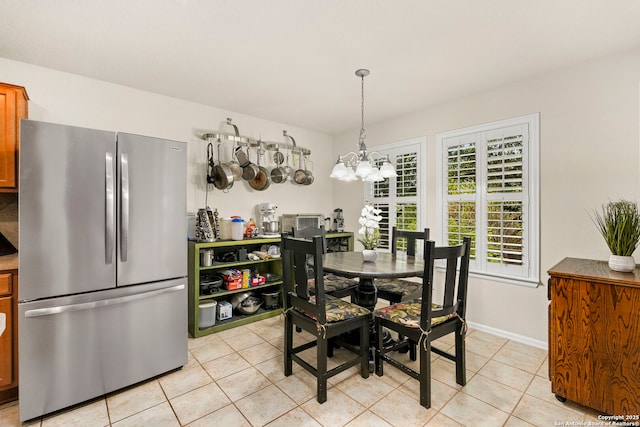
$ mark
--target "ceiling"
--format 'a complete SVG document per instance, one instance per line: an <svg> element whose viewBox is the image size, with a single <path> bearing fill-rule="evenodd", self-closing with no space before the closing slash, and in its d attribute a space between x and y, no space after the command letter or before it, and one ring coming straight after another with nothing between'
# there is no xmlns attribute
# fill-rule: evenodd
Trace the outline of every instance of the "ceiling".
<svg viewBox="0 0 640 427"><path fill-rule="evenodd" d="M274 121L333 134L360 127L360 79L353 74L358 67L372 70L365 80L365 125L476 93L593 58L640 46L640 0L627 0L269 0L1 0L0 57L16 60L158 93Z"/></svg>

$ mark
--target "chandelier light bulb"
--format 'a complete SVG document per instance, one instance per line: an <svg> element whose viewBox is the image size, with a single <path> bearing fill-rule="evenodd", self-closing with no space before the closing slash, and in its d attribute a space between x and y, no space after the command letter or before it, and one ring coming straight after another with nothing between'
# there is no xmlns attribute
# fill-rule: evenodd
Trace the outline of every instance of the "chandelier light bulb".
<svg viewBox="0 0 640 427"><path fill-rule="evenodd" d="M383 178L397 177L398 176L392 164L387 160L383 163L383 164L380 169L380 173Z"/></svg>
<svg viewBox="0 0 640 427"><path fill-rule="evenodd" d="M344 177L347 173L347 168L341 158L339 158L334 167L330 176L332 178L340 178Z"/></svg>
<svg viewBox="0 0 640 427"><path fill-rule="evenodd" d="M372 172L372 168L371 163L367 160L361 160L358 165L356 169L355 174L359 177L364 178L370 174Z"/></svg>

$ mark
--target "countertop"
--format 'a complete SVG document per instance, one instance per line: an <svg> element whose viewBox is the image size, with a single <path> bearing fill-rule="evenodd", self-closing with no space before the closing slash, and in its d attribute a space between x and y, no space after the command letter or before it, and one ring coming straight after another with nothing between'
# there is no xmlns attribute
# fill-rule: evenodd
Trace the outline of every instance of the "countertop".
<svg viewBox="0 0 640 427"><path fill-rule="evenodd" d="M0 270L16 270L18 269L19 261L19 255L17 254L11 254L13 255L0 256Z"/></svg>

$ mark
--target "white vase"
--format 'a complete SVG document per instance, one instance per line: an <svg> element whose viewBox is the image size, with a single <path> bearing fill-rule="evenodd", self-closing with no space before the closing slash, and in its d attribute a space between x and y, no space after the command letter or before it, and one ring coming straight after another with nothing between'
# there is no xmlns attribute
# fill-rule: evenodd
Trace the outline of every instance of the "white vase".
<svg viewBox="0 0 640 427"><path fill-rule="evenodd" d="M375 250L364 249L362 252L364 262L375 262L377 258L377 251Z"/></svg>
<svg viewBox="0 0 640 427"><path fill-rule="evenodd" d="M619 272L630 272L634 270L636 266L633 256L624 256L610 255L609 259L608 264L611 270Z"/></svg>

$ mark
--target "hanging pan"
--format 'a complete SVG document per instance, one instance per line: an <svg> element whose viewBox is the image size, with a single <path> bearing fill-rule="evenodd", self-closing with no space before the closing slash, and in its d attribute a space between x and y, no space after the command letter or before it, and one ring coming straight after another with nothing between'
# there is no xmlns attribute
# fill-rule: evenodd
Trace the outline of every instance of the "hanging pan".
<svg viewBox="0 0 640 427"><path fill-rule="evenodd" d="M260 157L265 150L259 149L257 152L257 163L259 170L256 176L253 180L249 181L250 186L254 189L260 191L266 190L270 185L269 175L268 170L264 167L260 166Z"/></svg>
<svg viewBox="0 0 640 427"><path fill-rule="evenodd" d="M286 182L288 175L287 171L282 165L284 161L284 157L282 153L279 150L274 153L273 159L277 166L271 170L270 175L272 182L278 184Z"/></svg>
<svg viewBox="0 0 640 427"><path fill-rule="evenodd" d="M213 161L210 162L213 167L213 182L214 186L218 189L228 191L232 187L234 182L234 178L233 173L230 167L220 162L220 144L218 144L218 163L214 167L213 165Z"/></svg>
<svg viewBox="0 0 640 427"><path fill-rule="evenodd" d="M294 177L294 182L298 184L304 185L307 179L307 175L306 166L304 170L302 167L302 156L299 156L299 169L298 169L294 172L293 179Z"/></svg>

